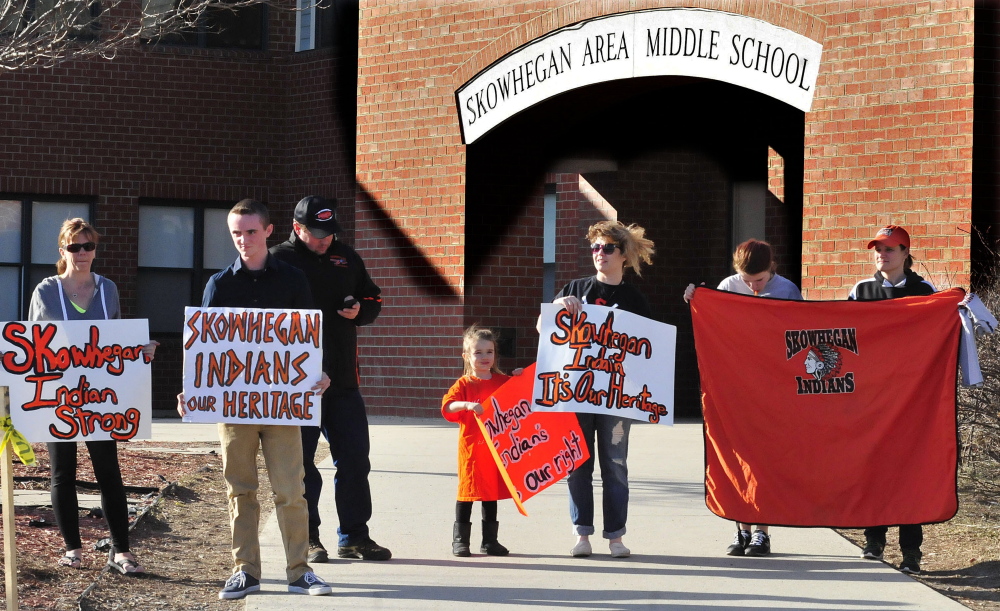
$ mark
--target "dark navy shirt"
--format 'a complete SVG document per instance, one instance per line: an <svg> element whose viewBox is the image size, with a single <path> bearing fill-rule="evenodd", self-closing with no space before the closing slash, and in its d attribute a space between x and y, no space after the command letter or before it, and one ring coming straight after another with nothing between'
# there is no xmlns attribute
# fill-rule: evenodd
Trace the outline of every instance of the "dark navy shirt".
<svg viewBox="0 0 1000 611"><path fill-rule="evenodd" d="M268 253L264 268L260 270L249 270L242 264L242 260L238 258L233 265L213 275L206 285L203 296L202 307L232 307L286 309L313 309L312 294L305 274L291 265L281 262Z"/></svg>

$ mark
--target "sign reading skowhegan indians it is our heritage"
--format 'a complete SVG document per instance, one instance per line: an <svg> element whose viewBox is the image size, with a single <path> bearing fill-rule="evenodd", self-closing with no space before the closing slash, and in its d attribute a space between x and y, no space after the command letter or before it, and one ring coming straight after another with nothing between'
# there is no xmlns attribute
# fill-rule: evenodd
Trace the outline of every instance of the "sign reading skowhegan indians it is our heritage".
<svg viewBox="0 0 1000 611"><path fill-rule="evenodd" d="M557 303L541 305L541 326L534 381L532 410L540 412L576 412L606 414L658 424L673 425L674 365L676 342L676 327L648 319L633 313L605 306L584 304L579 315L574 318Z"/></svg>
<svg viewBox="0 0 1000 611"><path fill-rule="evenodd" d="M455 93L465 144L470 143L515 114L553 96L583 86L620 79L669 75L697 77L720 81L757 91L807 112L811 107L823 46L800 34L754 18L718 11L695 9L660 9L607 16L564 27L515 50L475 76Z"/></svg>

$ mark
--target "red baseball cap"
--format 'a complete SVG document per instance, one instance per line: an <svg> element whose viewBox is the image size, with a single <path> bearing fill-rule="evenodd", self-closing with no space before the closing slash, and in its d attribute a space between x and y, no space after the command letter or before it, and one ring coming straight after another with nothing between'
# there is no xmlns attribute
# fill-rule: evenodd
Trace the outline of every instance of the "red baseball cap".
<svg viewBox="0 0 1000 611"><path fill-rule="evenodd" d="M871 249L877 244L882 244L888 247L894 247L898 245L905 246L908 250L910 246L910 240L908 232L904 228L894 225L887 225L879 230L876 234L874 239L869 242L867 248Z"/></svg>

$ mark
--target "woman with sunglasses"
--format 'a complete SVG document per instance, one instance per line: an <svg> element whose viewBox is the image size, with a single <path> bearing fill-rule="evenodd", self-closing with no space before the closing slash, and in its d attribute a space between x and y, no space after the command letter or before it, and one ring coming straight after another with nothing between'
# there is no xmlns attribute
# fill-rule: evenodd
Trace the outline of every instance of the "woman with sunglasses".
<svg viewBox="0 0 1000 611"><path fill-rule="evenodd" d="M588 557L593 551L588 537L595 533L594 520L593 479L595 448L595 437L603 487L603 537L608 539L612 557L621 558L630 556L630 550L621 542L626 529L629 494L627 461L630 420L609 414L576 413L590 452L590 459L571 473L568 479L571 517L577 541L571 551L573 557ZM644 237L645 230L637 225L626 226L618 221L602 221L590 227L587 235L596 272L594 276L572 281L559 292L554 300L575 317L580 311L583 304L603 305L651 318L652 311L644 295L624 279L626 268L631 268L638 276L641 263L649 264L654 250L654 242Z"/></svg>
<svg viewBox="0 0 1000 611"><path fill-rule="evenodd" d="M56 265L58 274L42 280L32 294L28 319L35 321L58 320L101 320L121 318L118 290L113 282L91 271L100 237L96 230L83 219L75 218L63 222L58 238L60 258ZM132 575L146 572L129 550L127 503L117 455L117 442L113 440L86 442L101 495L103 512L111 534L112 546L107 564L122 574ZM59 565L80 569L82 562L82 545L79 528L78 500L76 490L77 442L51 442L47 444L50 459L51 479L51 501L56 520L65 544L65 554L59 560ZM143 352L152 360L158 342L154 341L144 347Z"/></svg>

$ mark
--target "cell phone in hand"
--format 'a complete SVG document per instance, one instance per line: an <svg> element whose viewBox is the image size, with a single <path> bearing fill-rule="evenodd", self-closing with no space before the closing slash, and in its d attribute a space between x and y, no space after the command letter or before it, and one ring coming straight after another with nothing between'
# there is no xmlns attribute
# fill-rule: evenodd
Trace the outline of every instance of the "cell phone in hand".
<svg viewBox="0 0 1000 611"><path fill-rule="evenodd" d="M350 298L345 298L344 303L341 309L346 309L351 308L358 303L358 300L352 297Z"/></svg>

